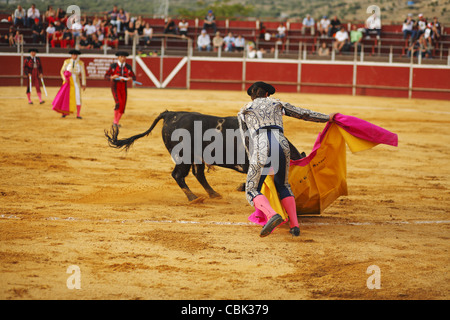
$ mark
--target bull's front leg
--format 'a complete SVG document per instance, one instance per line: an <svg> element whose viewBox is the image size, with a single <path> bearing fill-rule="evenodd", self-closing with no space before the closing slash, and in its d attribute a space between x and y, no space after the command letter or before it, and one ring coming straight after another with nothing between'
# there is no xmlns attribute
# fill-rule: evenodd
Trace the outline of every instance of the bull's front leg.
<svg viewBox="0 0 450 320"><path fill-rule="evenodd" d="M214 190L212 188L207 181L204 172L205 168L205 164L203 163L201 164L194 164L192 168L193 168L193 173L196 178L206 191L211 198L222 198L222 196Z"/></svg>
<svg viewBox="0 0 450 320"><path fill-rule="evenodd" d="M182 190L185 194L190 202L194 202L201 198L198 197L190 190L185 181L185 177L189 174L189 172L191 165L184 164L180 164L175 166L174 170L172 172L172 176Z"/></svg>

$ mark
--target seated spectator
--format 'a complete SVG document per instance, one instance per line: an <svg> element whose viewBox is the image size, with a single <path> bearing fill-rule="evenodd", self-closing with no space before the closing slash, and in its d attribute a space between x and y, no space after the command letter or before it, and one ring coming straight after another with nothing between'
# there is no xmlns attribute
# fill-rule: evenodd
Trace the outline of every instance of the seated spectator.
<svg viewBox="0 0 450 320"><path fill-rule="evenodd" d="M330 21L327 17L326 14L325 16L323 16L319 23L319 32L322 38L327 37L329 32L330 26Z"/></svg>
<svg viewBox="0 0 450 320"><path fill-rule="evenodd" d="M55 34L57 33L55 33L50 41L51 47L54 48L55 48L57 44L58 46L62 47L62 40L63 34L61 33Z"/></svg>
<svg viewBox="0 0 450 320"><path fill-rule="evenodd" d="M229 32L227 36L225 38L224 36L224 41L225 51L228 52L232 52L234 49L234 44L235 38L232 33L233 32Z"/></svg>
<svg viewBox="0 0 450 320"><path fill-rule="evenodd" d="M116 5L114 5L112 10L107 13L107 14L109 18L110 22L112 25L117 27L117 30L121 30L121 23L119 19L118 21L118 17L119 11Z"/></svg>
<svg viewBox="0 0 450 320"><path fill-rule="evenodd" d="M64 29L64 27L59 20L55 20L54 24L55 30L56 31L62 32Z"/></svg>
<svg viewBox="0 0 450 320"><path fill-rule="evenodd" d="M243 36L239 34L235 39L234 43L234 47L236 51L241 52L244 50L245 46L245 40Z"/></svg>
<svg viewBox="0 0 450 320"><path fill-rule="evenodd" d="M90 39L91 48L96 49L100 49L102 47L102 43L98 38L97 33L95 33L91 35L91 41Z"/></svg>
<svg viewBox="0 0 450 320"><path fill-rule="evenodd" d="M341 23L339 19L338 20L336 14L330 22L330 26L331 26L329 29L328 37L333 37L333 35L341 29Z"/></svg>
<svg viewBox="0 0 450 320"><path fill-rule="evenodd" d="M57 20L56 17L56 13L52 6L50 5L49 5L46 12L45 12L44 16L47 23L53 23Z"/></svg>
<svg viewBox="0 0 450 320"><path fill-rule="evenodd" d="M104 41L104 34L101 30L97 30L97 32L95 34L99 42L100 41L102 44Z"/></svg>
<svg viewBox="0 0 450 320"><path fill-rule="evenodd" d="M33 24L32 29L32 38L33 43L41 43L45 41L45 30L42 24L41 24L38 19L37 22Z"/></svg>
<svg viewBox="0 0 450 320"><path fill-rule="evenodd" d="M276 37L277 38L281 40L285 40L284 39L286 36L286 26L282 25L284 24L282 23L281 22L277 28L277 32Z"/></svg>
<svg viewBox="0 0 450 320"><path fill-rule="evenodd" d="M433 39L437 41L441 36L441 24L439 22L437 17L434 17L433 20L433 25L432 29L433 33Z"/></svg>
<svg viewBox="0 0 450 320"><path fill-rule="evenodd" d="M91 49L92 47L92 45L88 39L84 32L82 32L80 36L80 40L79 43L80 49Z"/></svg>
<svg viewBox="0 0 450 320"><path fill-rule="evenodd" d="M418 21L415 22L415 26L417 30L416 38L420 38L420 37L425 31L428 23L427 22L425 18L424 18L422 13L421 12L418 16Z"/></svg>
<svg viewBox="0 0 450 320"><path fill-rule="evenodd" d="M72 25L72 31L74 39L75 41L76 39L76 38L80 37L82 32L83 32L83 27L78 18L77 21L76 19Z"/></svg>
<svg viewBox="0 0 450 320"><path fill-rule="evenodd" d="M315 23L314 19L309 15L311 14L307 14L307 15L303 20L302 25L302 29L301 31L304 36L307 29L310 30L310 33L313 37L315 34Z"/></svg>
<svg viewBox="0 0 450 320"><path fill-rule="evenodd" d="M341 26L340 30L335 34L335 40L333 44L333 48L339 53L345 49L344 47L347 43L349 39L349 36L347 31L346 31L344 26Z"/></svg>
<svg viewBox="0 0 450 320"><path fill-rule="evenodd" d="M40 13L38 9L36 7L33 3L29 9L28 8L26 22L27 22L26 26L31 27L35 24L36 19L39 19L40 22Z"/></svg>
<svg viewBox="0 0 450 320"><path fill-rule="evenodd" d="M86 14L85 15L81 17L81 22L80 22L83 26L84 27L88 22L88 20Z"/></svg>
<svg viewBox="0 0 450 320"><path fill-rule="evenodd" d="M139 16L135 21L135 27L137 31L138 35L142 35L143 34L143 30L145 26L145 23L142 17L143 16Z"/></svg>
<svg viewBox="0 0 450 320"><path fill-rule="evenodd" d="M428 23L428 24L424 33L422 42L425 47L432 48L433 46L433 41L432 36L433 32L432 29L433 27L432 23Z"/></svg>
<svg viewBox="0 0 450 320"><path fill-rule="evenodd" d="M24 26L27 24L25 23L26 15L25 10L23 9L21 5L18 5L17 9L15 9L13 16L13 22L14 26L16 26L20 25Z"/></svg>
<svg viewBox="0 0 450 320"><path fill-rule="evenodd" d="M96 14L92 20L92 26L95 27L96 31L100 30L102 27L102 21Z"/></svg>
<svg viewBox="0 0 450 320"><path fill-rule="evenodd" d="M424 42L424 35L421 35L418 39L414 40L408 49L407 54L408 57L418 57L420 54L422 58L429 58L431 57L431 53Z"/></svg>
<svg viewBox="0 0 450 320"><path fill-rule="evenodd" d="M221 49L224 43L224 38L222 37L221 36L219 31L217 31L213 39L213 51L216 52L219 50L220 47Z"/></svg>
<svg viewBox="0 0 450 320"><path fill-rule="evenodd" d="M92 21L93 20L89 19L83 29L88 39L90 39L92 35L96 33L97 29L96 28L92 23Z"/></svg>
<svg viewBox="0 0 450 320"><path fill-rule="evenodd" d="M108 29L105 41L105 45L109 47L109 46L113 46L116 50L118 49L119 41L119 37L116 26L115 26L108 28Z"/></svg>
<svg viewBox="0 0 450 320"><path fill-rule="evenodd" d="M361 30L357 28L358 27L354 24L352 25L352 29L350 32L350 43L352 47L355 47L356 45L358 52L360 49L360 44L362 40L363 36L363 34Z"/></svg>
<svg viewBox="0 0 450 320"><path fill-rule="evenodd" d="M14 43L16 46L23 45L24 41L23 40L23 35L19 32L21 31L17 30L15 32L14 39Z"/></svg>
<svg viewBox="0 0 450 320"><path fill-rule="evenodd" d="M259 29L259 39L262 40L263 40L267 29L266 28L264 24L262 23L264 22L260 22Z"/></svg>
<svg viewBox="0 0 450 320"><path fill-rule="evenodd" d="M321 45L318 50L318 55L321 56L328 56L330 55L330 51L328 47L326 42L322 42Z"/></svg>
<svg viewBox="0 0 450 320"><path fill-rule="evenodd" d="M4 38L9 44L9 46L14 46L15 42L14 43L15 30L13 26L10 26L9 29L8 33L4 36Z"/></svg>
<svg viewBox="0 0 450 320"><path fill-rule="evenodd" d="M133 38L137 36L138 34L137 30L135 26L134 21L130 21L126 27L125 32L125 45L128 45L129 43L129 39L130 37Z"/></svg>
<svg viewBox="0 0 450 320"><path fill-rule="evenodd" d="M256 50L255 45L252 41L249 41L247 45L248 58L252 58L250 59L257 58L263 58L263 54L265 53L265 50L262 48L258 50Z"/></svg>
<svg viewBox="0 0 450 320"><path fill-rule="evenodd" d="M366 35L370 37L370 34L376 34L376 38L379 39L381 35L381 20L374 11L373 14L367 19L365 23Z"/></svg>
<svg viewBox="0 0 450 320"><path fill-rule="evenodd" d="M116 19L120 21L120 29L118 26L118 31L123 31L129 23L130 19L128 12L127 12L122 8L120 8Z"/></svg>
<svg viewBox="0 0 450 320"><path fill-rule="evenodd" d="M418 40L418 39L414 40L413 40L408 48L407 52L407 56L409 57L413 56L415 57L417 56L419 51L420 51L420 44Z"/></svg>
<svg viewBox="0 0 450 320"><path fill-rule="evenodd" d="M50 42L51 43L51 47L53 48L57 45L61 46L63 37L63 30L61 30L61 27L59 21L60 20L56 21L55 22L55 31Z"/></svg>
<svg viewBox="0 0 450 320"><path fill-rule="evenodd" d="M209 35L207 34L206 30L203 29L198 37L197 41L198 51L205 51L203 50L211 51L211 43Z"/></svg>
<svg viewBox="0 0 450 320"><path fill-rule="evenodd" d="M214 15L212 10L209 10L204 20L203 29L205 29L212 28L214 33L217 31L215 15Z"/></svg>
<svg viewBox="0 0 450 320"><path fill-rule="evenodd" d="M53 23L50 23L48 27L46 29L47 38L50 42L53 37L53 35L56 31L55 27Z"/></svg>
<svg viewBox="0 0 450 320"><path fill-rule="evenodd" d="M60 24L65 24L67 20L67 15L65 11L61 8L58 8L56 12L56 19L57 19L62 23Z"/></svg>
<svg viewBox="0 0 450 320"><path fill-rule="evenodd" d="M61 47L63 48L67 48L69 45L72 49L73 48L75 47L75 43L73 34L71 30L66 27L63 31L63 34L61 42Z"/></svg>
<svg viewBox="0 0 450 320"><path fill-rule="evenodd" d="M164 27L164 34L176 34L176 27L175 22L171 19L173 18L169 17L168 18Z"/></svg>
<svg viewBox="0 0 450 320"><path fill-rule="evenodd" d="M181 18L183 19L179 22L178 27L179 34L182 36L187 37L188 33L188 31L189 23L184 19L186 18Z"/></svg>
<svg viewBox="0 0 450 320"><path fill-rule="evenodd" d="M402 26L403 38L406 40L410 35L410 40L415 39L416 35L416 31L414 29L415 22L412 18L412 14L408 14L407 18L404 21Z"/></svg>
<svg viewBox="0 0 450 320"><path fill-rule="evenodd" d="M151 28L149 23L147 23L146 22L145 27L143 30L143 39L145 43L146 46L150 45L151 40L153 35L153 28Z"/></svg>
<svg viewBox="0 0 450 320"><path fill-rule="evenodd" d="M422 57L423 58L431 58L432 56L432 49L433 47L431 41L430 44L426 38L427 29L425 32L422 36L419 37L418 41L419 41ZM429 33L431 33L431 28L429 28Z"/></svg>

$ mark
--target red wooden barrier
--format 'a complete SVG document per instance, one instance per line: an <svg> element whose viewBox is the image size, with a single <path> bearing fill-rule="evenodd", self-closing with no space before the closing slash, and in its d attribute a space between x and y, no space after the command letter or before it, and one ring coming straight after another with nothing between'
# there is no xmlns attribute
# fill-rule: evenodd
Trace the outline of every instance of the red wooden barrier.
<svg viewBox="0 0 450 320"><path fill-rule="evenodd" d="M135 65L135 72L143 87L158 88L178 88L228 90L246 90L254 81L264 81L274 84L279 92L289 92L375 96L450 100L450 67L445 66L345 62L336 62L289 60L265 60L236 58L178 57L137 57ZM109 87L110 83L104 79L104 75L110 64L117 60L115 56L83 55L82 59L86 65L89 87ZM0 86L21 86L21 56L17 54L2 54L2 72L0 76ZM47 86L61 86L60 69L64 60L69 55L39 54L42 61ZM131 56L126 62L133 64ZM22 85L26 85L26 81L22 81Z"/></svg>

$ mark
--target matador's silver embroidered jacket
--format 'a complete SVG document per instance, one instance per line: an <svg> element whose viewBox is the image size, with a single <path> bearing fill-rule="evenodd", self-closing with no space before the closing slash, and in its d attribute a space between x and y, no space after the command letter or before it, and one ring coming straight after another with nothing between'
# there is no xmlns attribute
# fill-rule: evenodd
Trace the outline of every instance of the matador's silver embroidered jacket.
<svg viewBox="0 0 450 320"><path fill-rule="evenodd" d="M308 121L319 122L325 122L329 121L329 115L324 114L307 109L296 107L288 103L283 102L277 99L269 98L257 98L244 106L238 114L238 119L241 131L245 132L249 130L251 134L262 128L267 127L278 128L283 130L283 120L282 116L285 115Z"/></svg>
<svg viewBox="0 0 450 320"><path fill-rule="evenodd" d="M326 122L330 120L328 115L312 111L307 109L299 108L272 98L257 98L243 107L238 114L238 120L244 145L249 158L249 166L246 184L246 197L250 204L253 205L253 198L260 194L260 189L263 169L269 161L273 165L273 160L277 161L278 175L279 185L276 190L280 189L284 197L288 196L293 194L288 181L288 176L290 156L289 145L283 134L283 114L308 121L321 122ZM269 156L271 153L272 144L278 144L281 148L279 159L272 159L268 161ZM270 129L274 140L270 140L268 134L259 129ZM246 136L250 138L248 148L245 140ZM275 152L278 148L274 146ZM284 160L284 164L279 162Z"/></svg>

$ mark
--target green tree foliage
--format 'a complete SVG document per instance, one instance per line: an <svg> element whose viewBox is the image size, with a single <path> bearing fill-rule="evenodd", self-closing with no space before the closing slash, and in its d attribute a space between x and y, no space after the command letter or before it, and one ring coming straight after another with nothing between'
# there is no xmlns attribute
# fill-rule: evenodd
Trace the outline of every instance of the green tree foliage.
<svg viewBox="0 0 450 320"><path fill-rule="evenodd" d="M208 10L213 10L214 14L217 18L242 18L252 16L254 8L251 4L246 6L240 3L230 4L229 1L216 1L212 4L208 4L202 1L197 1L195 8L179 8L177 11L178 14L187 18L203 17L207 14Z"/></svg>

